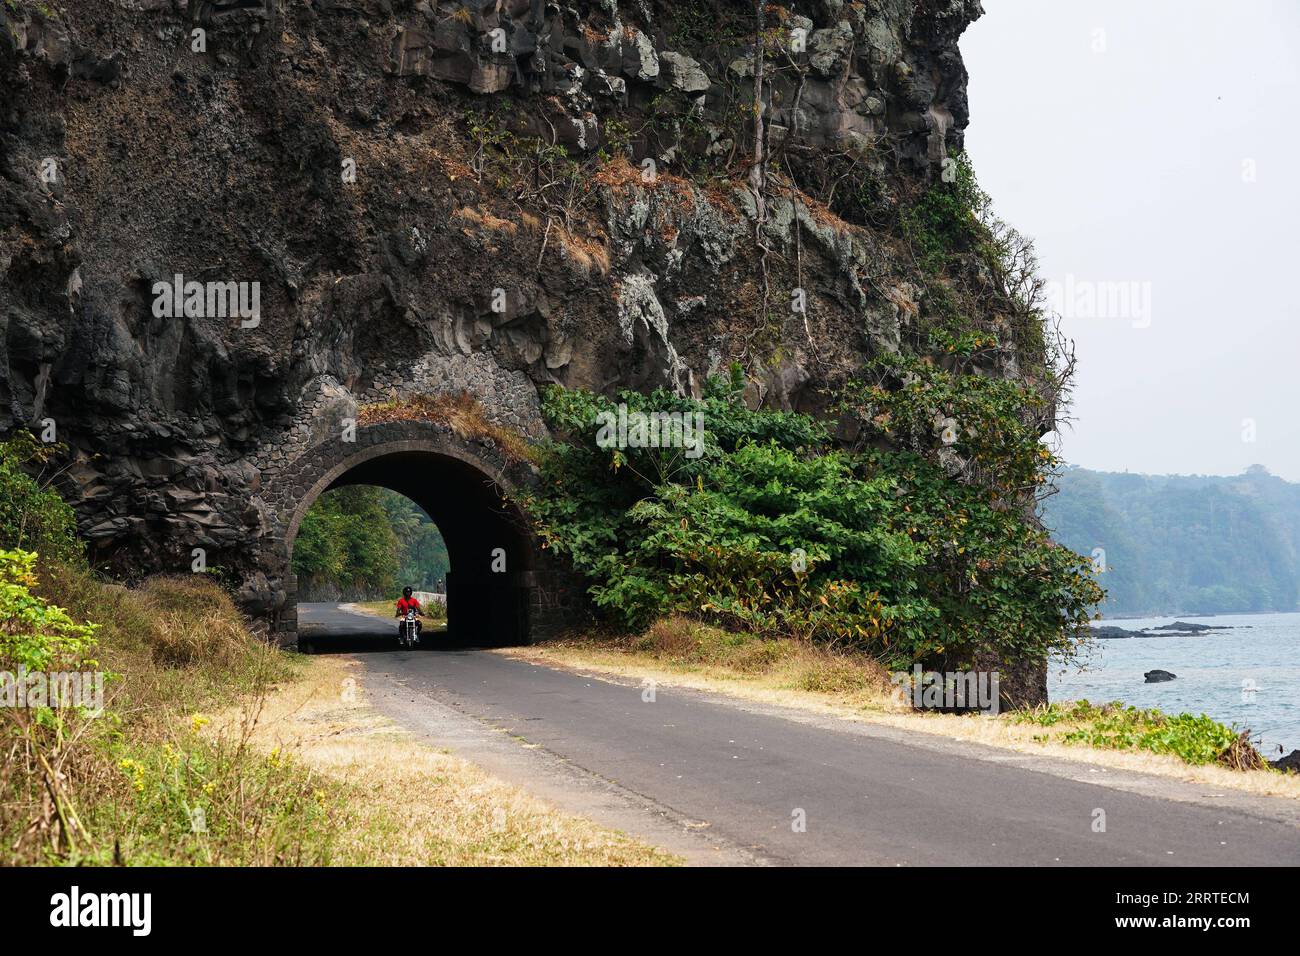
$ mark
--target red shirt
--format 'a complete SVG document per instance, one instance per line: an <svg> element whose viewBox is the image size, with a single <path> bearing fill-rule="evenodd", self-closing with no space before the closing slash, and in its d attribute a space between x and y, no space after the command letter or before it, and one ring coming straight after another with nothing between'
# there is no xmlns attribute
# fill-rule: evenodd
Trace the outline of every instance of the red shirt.
<svg viewBox="0 0 1300 956"><path fill-rule="evenodd" d="M419 601L413 597L409 599L403 597L397 601L397 611L399 615L404 615L410 610L420 611L421 607Z"/></svg>

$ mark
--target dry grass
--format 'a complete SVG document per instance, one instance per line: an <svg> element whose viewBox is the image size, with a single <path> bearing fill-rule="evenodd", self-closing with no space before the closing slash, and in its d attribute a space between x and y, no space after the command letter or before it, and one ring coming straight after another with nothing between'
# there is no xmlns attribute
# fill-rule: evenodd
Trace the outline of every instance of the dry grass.
<svg viewBox="0 0 1300 956"><path fill-rule="evenodd" d="M608 249L596 241L570 233L567 229L560 227L554 230L562 255L571 262L585 275L590 276L593 272L601 276L607 275L611 268L611 261Z"/></svg>
<svg viewBox="0 0 1300 956"><path fill-rule="evenodd" d="M888 675L875 660L861 655L841 653L803 641L767 638L728 631L678 616L660 619L639 636L607 636L558 641L505 652L566 664L571 664L631 675L646 673L648 668L683 685L750 695L750 691L772 701L793 693L821 701L831 699L859 710L900 711Z"/></svg>
<svg viewBox="0 0 1300 956"><path fill-rule="evenodd" d="M1262 755L1251 741L1249 733L1244 731L1234 741L1232 745L1219 757L1219 762L1230 769L1238 771L1249 771L1264 770L1268 768L1267 759Z"/></svg>
<svg viewBox="0 0 1300 956"><path fill-rule="evenodd" d="M446 424L459 438L490 441L515 462L532 460L533 451L527 440L517 432L491 422L476 399L465 391L443 393L436 395L418 395L407 398L361 406L358 412L358 425L367 425L393 421L426 421Z"/></svg>
<svg viewBox="0 0 1300 956"><path fill-rule="evenodd" d="M660 170L650 179L646 179L641 168L633 165L625 155L618 154L602 164L592 177L592 181L611 189L622 191L632 187L658 192L669 192L676 205L689 215L696 210L695 185L688 179Z"/></svg>
<svg viewBox="0 0 1300 956"><path fill-rule="evenodd" d="M640 637L603 637L555 642L499 652L550 664L578 668L636 680L648 678L667 686L675 685L813 713L823 717L868 722L908 731L983 744L1027 754L1039 754L1096 766L1147 773L1256 794L1300 799L1300 775L1286 775L1267 770L1237 770L1222 766L1192 766L1175 757L1140 751L1105 750L1060 742L1060 738L1079 726L1064 722L1049 729L1015 722L1009 714L991 717L915 711L896 696L885 672L871 659L839 654L791 640L768 640L725 632L683 619L671 618L659 622Z"/></svg>
<svg viewBox="0 0 1300 956"><path fill-rule="evenodd" d="M19 707L0 712L0 864L155 865L670 864L676 859L652 847L551 808L458 759L426 748L378 717L353 694L346 660L298 658L271 648L245 629L228 596L207 576L154 578L135 590L98 583L83 571L55 568L44 571L39 592L67 607L75 618L102 621L97 657L115 675L102 718L62 709L55 724L36 720Z"/></svg>
<svg viewBox="0 0 1300 956"><path fill-rule="evenodd" d="M263 705L250 744L263 752L292 760L338 786L348 808L334 842L336 862L372 865L668 865L678 861L667 853L576 816L560 812L516 787L493 778L470 763L420 743L367 706L354 662L340 658L314 658L302 678L279 688ZM216 736L237 734L249 715L237 708L215 718L209 730Z"/></svg>
<svg viewBox="0 0 1300 956"><path fill-rule="evenodd" d="M521 221L526 229L546 244L546 248L554 247L560 255L585 276L590 277L594 274L605 277L611 270L611 259L605 234L593 226L593 236L589 237L572 232L558 221L558 217L548 216L546 221L529 212L521 211Z"/></svg>
<svg viewBox="0 0 1300 956"><path fill-rule="evenodd" d="M68 609L75 620L99 622L96 667L111 673L102 717L64 708L39 721L18 709L0 715L8 748L0 772L0 833L5 863L142 864L208 863L245 865L321 861L328 857L328 814L314 803L312 782L294 769L252 760L237 742L215 748L197 739L193 715L212 702L246 695L256 700L268 686L293 674L289 659L248 632L228 596L207 576L153 578L137 591L100 583L81 569L43 567L38 594ZM198 833L189 814L201 808L206 826Z"/></svg>
<svg viewBox="0 0 1300 956"><path fill-rule="evenodd" d="M462 220L480 228L503 233L510 236L517 235L520 226L515 222L498 217L488 211L480 211L472 207L464 207L453 213L453 217Z"/></svg>
<svg viewBox="0 0 1300 956"><path fill-rule="evenodd" d="M862 232L861 228L850 224L835 213L822 201L791 186L783 185L780 189L781 194L795 203L805 206L814 222L820 225L828 227L838 235L844 235L856 232Z"/></svg>
<svg viewBox="0 0 1300 956"><path fill-rule="evenodd" d="M202 662L219 667L232 667L248 652L249 635L229 594L214 585L212 581L196 576L167 576L150 578L134 596L144 611L152 616L152 626L148 632L153 657L159 664L182 666Z"/></svg>

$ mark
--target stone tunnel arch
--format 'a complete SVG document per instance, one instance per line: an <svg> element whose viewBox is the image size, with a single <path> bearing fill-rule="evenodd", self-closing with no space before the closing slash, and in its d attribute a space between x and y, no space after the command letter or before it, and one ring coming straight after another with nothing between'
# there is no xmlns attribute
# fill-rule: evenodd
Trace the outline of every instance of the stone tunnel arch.
<svg viewBox="0 0 1300 956"><path fill-rule="evenodd" d="M460 642L484 645L524 644L555 634L571 621L579 602L571 577L542 549L517 499L537 482L530 464L507 457L492 441L461 437L441 423L400 421L358 427L354 442L333 437L313 447L276 479L268 479L262 490L279 519L263 551L262 566L269 579L278 583L284 600L270 623L279 644L294 644L297 639L297 582L291 568L292 547L305 514L322 493L333 488L358 484L382 486L408 497L427 512L444 536L451 562L447 583L448 630Z"/></svg>

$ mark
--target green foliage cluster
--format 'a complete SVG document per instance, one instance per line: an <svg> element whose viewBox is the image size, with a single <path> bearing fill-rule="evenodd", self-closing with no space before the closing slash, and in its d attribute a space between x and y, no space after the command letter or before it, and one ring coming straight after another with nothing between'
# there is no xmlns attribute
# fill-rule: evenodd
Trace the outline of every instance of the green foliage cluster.
<svg viewBox="0 0 1300 956"><path fill-rule="evenodd" d="M924 192L918 201L905 208L900 217L903 233L911 244L918 263L924 271L934 274L942 272L951 254L971 250L989 238L983 220L987 216L991 201L976 180L968 154L960 153L950 157L946 170L951 170L951 175L944 175Z"/></svg>
<svg viewBox="0 0 1300 956"><path fill-rule="evenodd" d="M1300 592L1300 487L1255 468L1240 476L1153 476L1070 468L1057 478L1058 493L1042 502L1042 517L1057 541L1085 555L1102 548L1106 567L1101 577L1108 594L1102 609L1106 614L1143 615L1297 610Z"/></svg>
<svg viewBox="0 0 1300 956"><path fill-rule="evenodd" d="M968 478L984 486L994 497L1009 499L1037 490L1058 462L1040 440L1051 411L1043 394L1017 380L949 371L925 359L886 353L871 362L864 375L846 385L839 404L840 411L849 411L870 424L894 444L924 454L940 448L949 450L948 460Z"/></svg>
<svg viewBox="0 0 1300 956"><path fill-rule="evenodd" d="M736 369L729 381L711 379L699 401L666 393L618 395L631 413L641 411L701 413L707 453L695 459L674 448L600 448L596 415L616 409L611 400L580 391L549 390L542 408L558 440L543 452L543 489L527 502L545 540L588 577L594 603L619 625L638 629L662 613L677 612L729 627L852 645L893 666L934 659L967 663L989 649L1011 657L1073 654L1084 635L1088 608L1100 595L1081 557L1053 544L1019 509L1002 507L983 488L951 480L934 459L912 451L849 451L835 448L822 424L805 415L748 409L740 399L742 381Z"/></svg>
<svg viewBox="0 0 1300 956"><path fill-rule="evenodd" d="M629 133L621 123L609 130L611 140L603 144L598 156L585 158L581 163L573 158L565 146L519 130L518 108L507 98L483 110L469 110L464 117L470 140L478 144L478 153L472 158L471 167L482 181L490 181L495 191L522 205L538 207L550 212L573 214L591 199L587 181L598 159L603 161L628 142Z"/></svg>
<svg viewBox="0 0 1300 956"><path fill-rule="evenodd" d="M668 13L671 25L669 40L672 49L694 49L720 47L749 42L753 35L753 14L751 10L729 4L698 0L694 3L675 5Z"/></svg>
<svg viewBox="0 0 1300 956"><path fill-rule="evenodd" d="M96 666L89 656L95 646L95 625L76 622L65 610L32 593L38 582L36 572L37 554L20 550L0 550L0 669L14 674L20 666L32 672L74 671Z"/></svg>
<svg viewBox="0 0 1300 956"><path fill-rule="evenodd" d="M1046 304L1033 242L994 214L991 197L978 185L968 154L955 152L948 157L939 180L928 187L916 200L904 205L898 215L899 230L909 243L925 284L930 314L920 324L919 346L937 355L971 359L1003 344L1014 345L1023 375L1059 392L1067 386L1073 356L1065 339L1048 333L1054 328ZM996 332L987 321L978 321L979 316L998 318Z"/></svg>
<svg viewBox="0 0 1300 956"><path fill-rule="evenodd" d="M1098 706L1082 700L1060 704L1053 703L1015 716L1018 722L1050 727L1065 724L1070 727L1059 739L1066 743L1079 743L1099 748L1125 750L1140 749L1159 754L1172 754L1190 764L1201 765L1222 762L1237 763L1240 758L1236 751L1241 745L1242 731L1222 724L1205 715L1178 714L1169 716L1156 709L1143 709L1115 702Z"/></svg>
<svg viewBox="0 0 1300 956"><path fill-rule="evenodd" d="M444 586L446 577L451 568L447 546L438 528L420 507L404 496L386 489L380 489L384 507L389 517L390 526L401 545L397 577L398 587L409 585L417 590L437 590Z"/></svg>
<svg viewBox="0 0 1300 956"><path fill-rule="evenodd" d="M77 537L74 513L51 486L32 477L30 473L46 470L60 446L41 443L28 433L20 432L0 443L0 547L25 549L39 553L42 559L78 565L84 562L84 546Z"/></svg>
<svg viewBox="0 0 1300 956"><path fill-rule="evenodd" d="M326 492L315 502L302 521L294 546L293 568L300 581L301 592L307 596L338 597L344 600L366 600L390 597L407 585L420 589L433 589L444 580L450 566L447 548L437 527L415 503L395 492L373 486L350 486Z"/></svg>

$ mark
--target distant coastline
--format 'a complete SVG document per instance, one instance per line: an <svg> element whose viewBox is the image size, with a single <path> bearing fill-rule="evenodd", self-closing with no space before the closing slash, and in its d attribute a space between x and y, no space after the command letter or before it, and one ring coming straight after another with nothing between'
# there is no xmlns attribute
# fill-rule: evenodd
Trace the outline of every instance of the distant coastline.
<svg viewBox="0 0 1300 956"><path fill-rule="evenodd" d="M1164 618L1217 618L1229 616L1251 616L1268 615L1282 613L1300 613L1300 606L1291 611L1257 610L1226 612L1192 612L1188 611L1168 612L1132 613L1126 612L1112 615L1100 614L1097 620L1107 622L1141 620Z"/></svg>
<svg viewBox="0 0 1300 956"><path fill-rule="evenodd" d="M1169 476L1095 471L1068 467L1057 477L1058 492L1042 502L1039 516L1056 541L1087 558L1108 598L1096 608L1107 621L1169 615L1186 618L1233 614L1288 613L1300 610L1300 485L1276 477L1261 466L1253 466L1238 476Z"/></svg>

